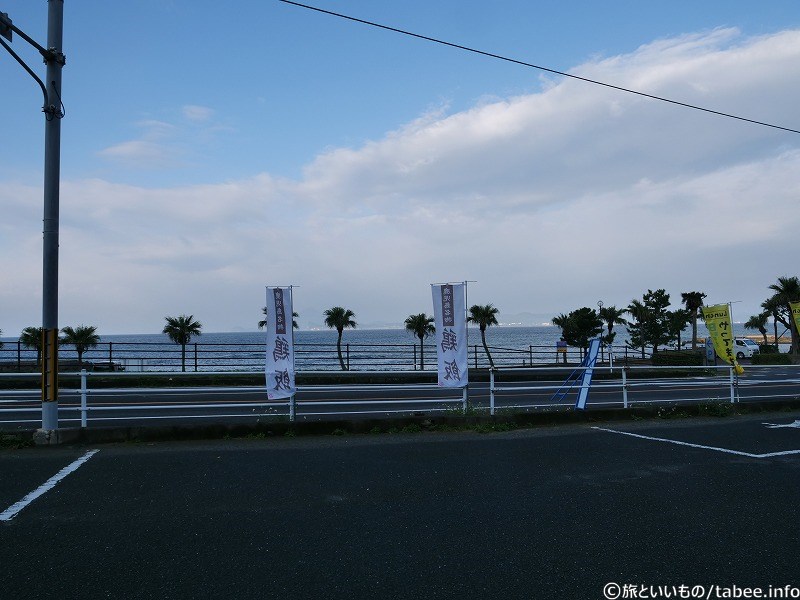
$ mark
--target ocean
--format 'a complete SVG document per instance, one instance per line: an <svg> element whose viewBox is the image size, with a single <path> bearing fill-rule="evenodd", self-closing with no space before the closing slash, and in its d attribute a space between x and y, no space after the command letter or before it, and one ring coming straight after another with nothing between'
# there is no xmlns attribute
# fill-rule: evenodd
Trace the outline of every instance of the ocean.
<svg viewBox="0 0 800 600"><path fill-rule="evenodd" d="M84 361L95 363L97 368L122 366L128 371L178 371L184 361L187 371L252 371L263 369L265 335L263 331L248 332L208 332L196 337L187 345L185 360L181 356L181 349L162 333L125 335L101 335L100 345L84 353ZM404 329L354 329L344 331L342 343L343 361L353 370L412 370L420 368L422 363L418 339ZM486 333L487 343L497 366L518 366L556 362L555 346L560 337L560 328L553 326L500 326L489 328ZM327 370L340 369L336 348L336 330L300 330L295 332L296 367L298 371ZM10 367L17 362L35 362L35 351L17 347L16 339L5 338L0 354L0 362ZM477 327L469 327L470 367L484 367L488 365ZM425 369L435 368L435 347L432 339L427 339L424 350ZM63 369L69 361L76 361L76 352L68 346L59 351ZM615 346L620 354L628 338L624 327L618 328ZM757 334L735 323L734 330L737 336ZM579 360L577 349L570 349L569 359L572 364ZM699 323L698 336L705 337L708 331ZM681 340L690 340L690 330L686 331Z"/></svg>

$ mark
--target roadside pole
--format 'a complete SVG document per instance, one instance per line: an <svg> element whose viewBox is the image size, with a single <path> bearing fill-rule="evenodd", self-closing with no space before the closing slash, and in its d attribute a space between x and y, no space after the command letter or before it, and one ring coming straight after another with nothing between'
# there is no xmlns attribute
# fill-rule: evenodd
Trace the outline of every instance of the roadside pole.
<svg viewBox="0 0 800 600"><path fill-rule="evenodd" d="M44 109L46 118L45 129L43 254L43 339L42 351L42 430L58 430L58 290L60 155L61 121L63 115L61 97L62 69L65 63L65 58L62 52L63 22L63 0L48 0L48 27L47 44L48 54L44 56L47 67L46 75L47 104Z"/></svg>
<svg viewBox="0 0 800 600"><path fill-rule="evenodd" d="M58 427L58 280L59 224L60 144L60 122L64 115L61 98L62 69L66 61L62 49L64 0L48 0L47 48L43 47L15 26L6 13L0 15L0 43L8 52L36 81L42 90L44 98L45 130L43 243L43 280L41 352L42 358L41 396L42 404L42 430L46 432L56 431ZM12 41L14 32L41 54L46 64L46 78L43 83L39 78L11 48L5 40Z"/></svg>

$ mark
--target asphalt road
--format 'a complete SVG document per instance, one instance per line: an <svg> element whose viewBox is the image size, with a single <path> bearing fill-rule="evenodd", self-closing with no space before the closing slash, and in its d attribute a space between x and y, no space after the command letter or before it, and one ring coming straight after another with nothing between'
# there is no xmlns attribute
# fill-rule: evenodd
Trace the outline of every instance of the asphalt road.
<svg viewBox="0 0 800 600"><path fill-rule="evenodd" d="M602 598L605 585L800 586L797 557L800 552L800 453L800 411L773 415L712 420L625 423L600 430L586 425L479 435L470 433L357 436L104 446L83 465L8 521L0 521L1 598L505 598ZM81 446L0 452L0 512L90 449Z"/></svg>

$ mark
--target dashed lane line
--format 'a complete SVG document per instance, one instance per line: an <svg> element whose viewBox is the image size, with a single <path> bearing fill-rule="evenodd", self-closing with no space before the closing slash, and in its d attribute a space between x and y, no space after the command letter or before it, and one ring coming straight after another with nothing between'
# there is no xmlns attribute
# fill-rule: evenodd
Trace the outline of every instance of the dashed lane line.
<svg viewBox="0 0 800 600"><path fill-rule="evenodd" d="M88 452L81 457L62 469L55 475L49 479L43 484L20 500L8 508L0 514L0 521L10 521L26 507L35 500L50 490L64 478L76 470L86 462L100 450L95 449Z"/></svg>

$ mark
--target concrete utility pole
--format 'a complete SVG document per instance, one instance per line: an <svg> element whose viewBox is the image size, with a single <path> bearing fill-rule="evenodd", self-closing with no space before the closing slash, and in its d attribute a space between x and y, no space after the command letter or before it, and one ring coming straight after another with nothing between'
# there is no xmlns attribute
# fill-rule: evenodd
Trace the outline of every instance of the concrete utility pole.
<svg viewBox="0 0 800 600"><path fill-rule="evenodd" d="M43 48L13 24L6 14L0 12L0 35L11 42L13 32L35 47L43 57L46 64L46 82L42 82L28 66L13 51L7 43L0 39L0 43L38 83L44 94L45 135L44 188L43 247L42 376L42 430L53 431L58 429L58 270L59 234L60 146L61 122L63 116L61 96L62 69L66 62L62 49L63 23L63 0L48 0L48 22L47 47Z"/></svg>
<svg viewBox="0 0 800 600"><path fill-rule="evenodd" d="M58 271L59 235L60 152L61 122L63 115L61 97L62 69L66 61L62 52L63 18L63 0L48 0L48 32L47 47L49 54L45 59L47 66L46 77L48 97L45 112L44 210L43 231L43 320L42 403L42 430L58 430Z"/></svg>

